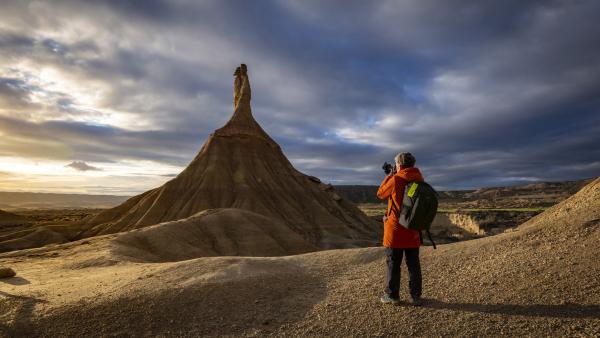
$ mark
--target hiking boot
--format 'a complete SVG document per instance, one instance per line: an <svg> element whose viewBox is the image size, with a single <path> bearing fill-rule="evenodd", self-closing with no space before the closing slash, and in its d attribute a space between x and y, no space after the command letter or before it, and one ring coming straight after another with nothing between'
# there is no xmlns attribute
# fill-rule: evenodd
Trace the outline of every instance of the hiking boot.
<svg viewBox="0 0 600 338"><path fill-rule="evenodd" d="M419 297L415 298L411 298L410 303L413 306L422 306L423 304L423 302L421 298Z"/></svg>
<svg viewBox="0 0 600 338"><path fill-rule="evenodd" d="M388 295L389 294L384 294L380 299L381 302L385 304L389 304L398 305L400 301L398 298L393 298Z"/></svg>

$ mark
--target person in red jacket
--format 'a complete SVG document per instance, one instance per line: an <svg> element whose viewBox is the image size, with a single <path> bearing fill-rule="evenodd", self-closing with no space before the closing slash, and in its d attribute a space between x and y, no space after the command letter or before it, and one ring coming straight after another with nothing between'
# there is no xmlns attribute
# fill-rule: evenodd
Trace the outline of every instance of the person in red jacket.
<svg viewBox="0 0 600 338"><path fill-rule="evenodd" d="M409 153L400 153L395 157L396 167L385 177L378 190L377 195L379 199L388 200L387 210L384 219L384 230L383 245L386 249L387 275L387 283L384 294L380 299L382 303L400 304L400 275L402 259L406 255L406 263L408 268L411 305L421 305L422 282L419 255L419 248L421 244L420 231L407 229L398 223L398 218L406 185L411 181L423 182L424 179L418 168L414 167L416 161L414 156Z"/></svg>

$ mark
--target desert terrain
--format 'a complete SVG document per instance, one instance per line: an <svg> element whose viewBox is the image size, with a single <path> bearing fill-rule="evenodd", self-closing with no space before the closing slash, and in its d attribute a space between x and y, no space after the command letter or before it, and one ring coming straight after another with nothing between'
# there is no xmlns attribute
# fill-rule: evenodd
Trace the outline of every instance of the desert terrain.
<svg viewBox="0 0 600 338"><path fill-rule="evenodd" d="M483 237L511 230L553 205L567 198L593 180L587 179L578 181L550 182L504 187L484 188L477 190L451 191L439 191L440 196L439 219L431 230L436 243L447 243ZM0 237L49 225L71 223L81 221L87 217L91 218L127 200L131 196L92 195L0 192L0 204L7 206L2 211L10 213L12 217L3 216L0 231ZM359 209L380 224L387 205L376 199L377 186L332 186L340 196L357 205Z"/></svg>
<svg viewBox="0 0 600 338"><path fill-rule="evenodd" d="M436 250L426 246L422 251L425 302L423 307L401 306L383 306L378 299L382 292L384 273L383 253L381 248L338 249L284 257L207 257L159 262L139 249L136 255L119 253L123 246L127 246L129 233L104 235L70 243L5 253L0 256L0 265L14 268L18 276L1 280L0 330L6 336L356 336L499 336L596 336L600 334L600 265L597 260L600 236L600 178L571 197L548 209L511 232L475 240L443 245Z"/></svg>

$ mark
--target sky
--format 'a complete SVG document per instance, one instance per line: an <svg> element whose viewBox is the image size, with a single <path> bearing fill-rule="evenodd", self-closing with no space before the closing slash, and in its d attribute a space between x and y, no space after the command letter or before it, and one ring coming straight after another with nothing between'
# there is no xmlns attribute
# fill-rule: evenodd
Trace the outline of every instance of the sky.
<svg viewBox="0 0 600 338"><path fill-rule="evenodd" d="M193 159L212 131L222 126L232 115L233 70L241 63L247 63L253 92L252 107L256 119L277 142L296 169L335 184L378 184L383 177L382 164L401 152L412 152L427 181L440 189L462 189L587 178L600 175L600 20L600 1L383 0L195 1L109 0L101 1L3 1L0 16L0 190L132 195L159 186L179 173Z"/></svg>

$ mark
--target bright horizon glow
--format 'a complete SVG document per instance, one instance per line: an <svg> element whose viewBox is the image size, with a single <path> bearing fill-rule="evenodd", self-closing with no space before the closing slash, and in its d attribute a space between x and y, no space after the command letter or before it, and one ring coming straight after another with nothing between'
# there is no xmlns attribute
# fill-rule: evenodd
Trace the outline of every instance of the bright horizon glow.
<svg viewBox="0 0 600 338"><path fill-rule="evenodd" d="M87 164L102 170L95 170L79 171L67 166L61 161L47 161L31 160L20 158L0 157L0 177L2 181L0 191L27 192L102 194L104 185L117 187L104 194L129 196L140 193L156 186L160 186L184 168L150 161L132 161L128 160L117 163L99 163L91 162Z"/></svg>

